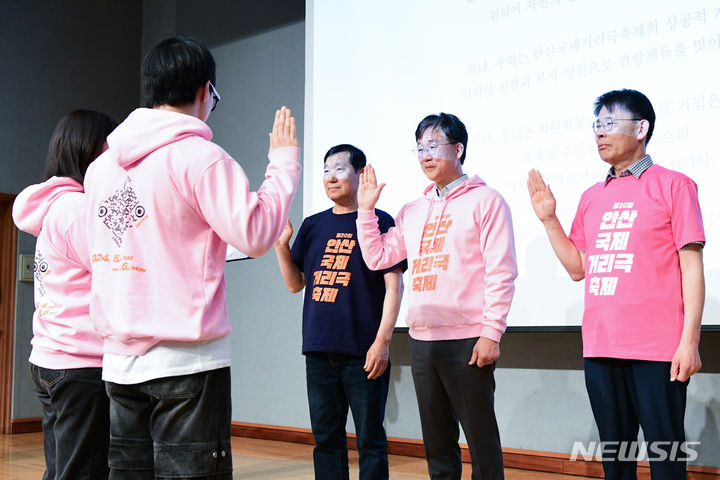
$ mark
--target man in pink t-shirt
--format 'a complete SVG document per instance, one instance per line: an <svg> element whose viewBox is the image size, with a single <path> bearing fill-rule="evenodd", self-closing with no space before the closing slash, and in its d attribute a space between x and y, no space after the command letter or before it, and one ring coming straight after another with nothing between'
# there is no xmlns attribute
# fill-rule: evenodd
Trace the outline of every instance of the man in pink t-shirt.
<svg viewBox="0 0 720 480"><path fill-rule="evenodd" d="M628 479L636 476L636 456L643 457L643 450L647 452L653 479L684 479L688 454L683 427L688 380L702 367L698 350L704 295L702 251L705 240L696 184L688 177L655 164L645 150L654 128L655 114L651 103L642 93L632 90L618 90L603 94L595 101L593 130L601 159L611 165L606 178L584 191L568 237L555 214L555 198L537 170L530 170L528 184L533 207L544 226L555 253L574 281L585 279L585 305L582 329L586 385L601 441L609 442L603 462L606 479ZM646 451L636 443L640 425L643 430Z"/></svg>

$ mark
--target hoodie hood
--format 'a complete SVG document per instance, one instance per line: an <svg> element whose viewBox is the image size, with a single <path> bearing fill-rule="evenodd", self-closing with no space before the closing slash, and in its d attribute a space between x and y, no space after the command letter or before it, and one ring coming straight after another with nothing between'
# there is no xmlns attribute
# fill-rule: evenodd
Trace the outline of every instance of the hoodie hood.
<svg viewBox="0 0 720 480"><path fill-rule="evenodd" d="M208 141L212 139L212 132L205 122L193 116L167 110L140 108L132 112L125 121L118 126L107 138L109 149L121 167L126 168L145 158L149 154L160 148L188 137L199 136Z"/></svg>
<svg viewBox="0 0 720 480"><path fill-rule="evenodd" d="M447 194L445 198L447 200L454 198L462 194L471 189L486 185L486 182L476 175L470 177L459 186ZM442 201L435 192L436 185L433 183L428 186L424 191L425 197L432 201Z"/></svg>
<svg viewBox="0 0 720 480"><path fill-rule="evenodd" d="M12 214L14 222L19 229L34 236L38 236L42 228L43 222L50 208L56 200L66 193L73 192L78 192L83 193L83 186L72 178L66 177L53 177L40 184L32 185L24 189L17 197L13 205L13 209Z"/></svg>

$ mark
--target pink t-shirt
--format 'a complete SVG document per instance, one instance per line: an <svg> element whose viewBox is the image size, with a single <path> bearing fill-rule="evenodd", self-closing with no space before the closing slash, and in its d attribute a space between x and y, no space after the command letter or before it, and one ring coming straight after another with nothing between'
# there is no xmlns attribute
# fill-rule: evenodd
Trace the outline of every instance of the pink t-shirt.
<svg viewBox="0 0 720 480"><path fill-rule="evenodd" d="M631 175L596 184L582 195L569 237L578 250L585 251L585 308L582 329L584 357L604 357L659 361L670 361L679 343L684 317L678 250L689 243L705 241L696 183L682 174L653 164L638 178Z"/></svg>

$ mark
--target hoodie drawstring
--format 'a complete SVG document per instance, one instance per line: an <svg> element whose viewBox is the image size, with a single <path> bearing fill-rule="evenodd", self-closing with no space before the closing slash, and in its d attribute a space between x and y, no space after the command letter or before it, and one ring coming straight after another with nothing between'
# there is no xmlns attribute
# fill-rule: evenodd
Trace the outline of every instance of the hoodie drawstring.
<svg viewBox="0 0 720 480"><path fill-rule="evenodd" d="M428 211L423 227L420 240L419 247L418 256L422 256L422 250L423 240L425 236L425 232L428 224L431 217L432 212L434 208L434 201L430 200L430 203ZM437 232L437 228L436 227L435 232Z"/></svg>
<svg viewBox="0 0 720 480"><path fill-rule="evenodd" d="M449 196L445 196L441 201L442 205L441 212L432 234L429 245L431 246L435 245L436 240L440 227L441 222L449 200ZM431 218L434 207L435 201L431 200L427 215L424 223L419 246L418 256L423 256L422 247L425 234L427 226Z"/></svg>

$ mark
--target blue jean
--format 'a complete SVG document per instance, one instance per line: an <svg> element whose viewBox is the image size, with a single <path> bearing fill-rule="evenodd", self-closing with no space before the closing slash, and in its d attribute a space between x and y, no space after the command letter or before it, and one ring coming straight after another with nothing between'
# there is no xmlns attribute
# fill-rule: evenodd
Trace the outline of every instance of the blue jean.
<svg viewBox="0 0 720 480"><path fill-rule="evenodd" d="M32 377L35 384L35 391L42 405L43 411L42 422L46 468L43 480L61 480L104 479L108 478L109 407L100 368L86 368L59 370L48 369L30 364Z"/></svg>
<svg viewBox="0 0 720 480"><path fill-rule="evenodd" d="M349 479L347 442L345 429L349 407L352 413L356 430L360 480L382 480L388 478L387 440L383 424L389 384L390 364L379 378L368 381L364 368L365 358L356 356L333 353L321 353L315 352L306 354L306 368L308 397L312 430L316 443L313 454L316 480L342 480Z"/></svg>
<svg viewBox="0 0 720 480"><path fill-rule="evenodd" d="M106 382L106 387L110 400L110 444L108 460L111 480L187 479L232 479L232 460L230 439L231 419L230 367L193 374L160 378L137 384L126 385Z"/></svg>

